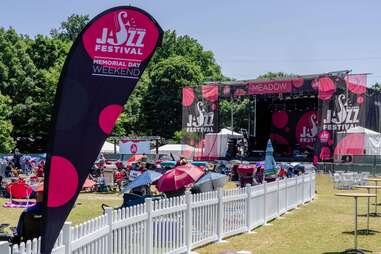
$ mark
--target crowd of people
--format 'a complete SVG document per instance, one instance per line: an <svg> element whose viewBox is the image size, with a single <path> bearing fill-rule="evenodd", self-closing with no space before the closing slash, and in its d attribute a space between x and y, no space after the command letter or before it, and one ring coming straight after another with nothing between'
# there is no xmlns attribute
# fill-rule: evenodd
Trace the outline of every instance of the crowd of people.
<svg viewBox="0 0 381 254"><path fill-rule="evenodd" d="M173 161L170 166L163 165L160 161L151 160L144 154L138 158L127 162L107 160L101 152L91 170L88 179L94 183L90 190L100 192L113 190L114 191L124 192L124 187L138 176L148 170L153 170L162 174L174 167L190 164L183 156L178 161ZM26 221L30 221L30 215L38 218L42 216L43 185L45 160L41 158L37 160L29 156L21 154L19 150L15 149L14 153L5 159L7 163L4 173L4 177L0 175L0 195L7 196L6 184L18 181L28 182L35 181L35 186L32 196L36 199L35 206L28 208L21 214L13 239L14 242L24 241L23 235L25 235L26 225ZM251 164L254 170L243 173L239 173L239 167L243 165L242 163L231 163L225 166L216 162L210 163L205 168L205 172L212 171L227 175L231 181L236 181L238 186L244 186L248 183L252 185L261 184L264 180L268 182L278 179L290 177L304 173L304 168L287 164L279 164L274 172L269 175L264 169L263 164ZM153 195L152 190L149 185L143 185L130 191L133 195L144 197ZM36 232L27 233L33 237L39 234L37 229ZM111 182L107 180L107 174L111 175ZM7 178L7 182L2 180ZM243 166L250 167L248 165Z"/></svg>

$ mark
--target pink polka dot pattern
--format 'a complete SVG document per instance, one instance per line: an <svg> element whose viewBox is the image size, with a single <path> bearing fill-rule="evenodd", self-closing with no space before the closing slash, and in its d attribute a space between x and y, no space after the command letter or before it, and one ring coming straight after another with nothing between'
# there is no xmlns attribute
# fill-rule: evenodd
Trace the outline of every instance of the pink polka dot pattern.
<svg viewBox="0 0 381 254"><path fill-rule="evenodd" d="M195 97L195 96L193 88L189 87L184 87L182 91L182 105L187 107L191 106L194 101Z"/></svg>
<svg viewBox="0 0 381 254"><path fill-rule="evenodd" d="M65 205L76 194L78 186L78 176L77 171L73 164L67 159L63 157L59 156L52 156L51 160L49 180L48 187L49 185L48 200L48 207L59 207Z"/></svg>
<svg viewBox="0 0 381 254"><path fill-rule="evenodd" d="M288 116L287 112L283 111L277 111L272 114L272 122L275 127L281 129L285 127L287 125L288 121Z"/></svg>
<svg viewBox="0 0 381 254"><path fill-rule="evenodd" d="M334 94L336 90L336 86L334 82L328 77L323 77L319 79L318 94L319 99L322 100L329 100Z"/></svg>
<svg viewBox="0 0 381 254"><path fill-rule="evenodd" d="M111 133L113 129L117 119L122 111L123 111L123 107L119 105L115 104L107 106L100 112L98 120L99 126L105 134L109 134Z"/></svg>

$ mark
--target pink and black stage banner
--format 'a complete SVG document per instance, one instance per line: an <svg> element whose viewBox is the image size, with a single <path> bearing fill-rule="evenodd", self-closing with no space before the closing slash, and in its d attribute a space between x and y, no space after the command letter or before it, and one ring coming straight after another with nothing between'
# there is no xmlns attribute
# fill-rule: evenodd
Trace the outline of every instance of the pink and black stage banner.
<svg viewBox="0 0 381 254"><path fill-rule="evenodd" d="M318 134L316 154L314 158L315 161L329 161L336 160L344 155L353 155L360 156L365 154L364 141L364 134L353 130L357 130L353 128L359 127L363 128L367 127L373 129L378 126L367 121L368 115L372 113L375 109L373 106L369 107L367 101L369 97L368 90L366 86L367 79L366 75L347 75L343 77L336 76L334 77L322 77L313 81L313 86L318 90L319 108L320 130Z"/></svg>
<svg viewBox="0 0 381 254"><path fill-rule="evenodd" d="M204 157L210 157L210 154L205 154L205 134L218 132L218 109L219 87L216 85L204 85L200 87L184 87L182 91L182 104L183 108L182 119L182 129L184 133L183 144L188 144L188 146L184 146L183 153L185 157L201 159Z"/></svg>
<svg viewBox="0 0 381 254"><path fill-rule="evenodd" d="M107 10L96 17L85 27L73 44L65 63L60 78L55 99L53 120L48 149L44 186L44 206L45 210L41 250L41 254L47 254L51 252L58 235L75 202L82 187L107 137L112 131L115 123L125 104L157 47L161 42L163 32L157 22L147 13L140 9L129 6L122 6Z"/></svg>
<svg viewBox="0 0 381 254"><path fill-rule="evenodd" d="M277 111L272 113L271 133L270 136L276 151L282 156L287 157L294 156L294 150L309 156L312 157L314 153L314 147L318 132L318 119L316 111L307 111Z"/></svg>

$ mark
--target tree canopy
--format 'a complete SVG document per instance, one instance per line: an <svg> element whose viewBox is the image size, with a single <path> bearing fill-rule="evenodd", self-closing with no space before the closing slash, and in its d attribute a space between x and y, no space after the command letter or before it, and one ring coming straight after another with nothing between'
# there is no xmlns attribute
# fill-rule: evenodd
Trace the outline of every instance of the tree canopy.
<svg viewBox="0 0 381 254"><path fill-rule="evenodd" d="M56 29L52 29L49 36L38 35L34 38L18 34L13 28L5 29L0 27L0 111L2 112L0 120L0 139L1 143L0 152L6 152L12 149L16 140L33 140L31 146L21 147L26 152L37 152L46 150L48 132L51 124L51 116L55 93L62 67L72 43L89 20L89 16L73 14ZM133 134L148 134L159 135L165 138L171 138L176 132L181 130L181 87L188 85L199 85L206 81L227 79L222 75L220 66L215 61L213 52L204 50L201 44L189 36L178 36L175 31L165 31L162 46L157 49L151 61L125 106L125 112L120 116L112 135L122 136ZM35 144L39 139L39 145Z"/></svg>

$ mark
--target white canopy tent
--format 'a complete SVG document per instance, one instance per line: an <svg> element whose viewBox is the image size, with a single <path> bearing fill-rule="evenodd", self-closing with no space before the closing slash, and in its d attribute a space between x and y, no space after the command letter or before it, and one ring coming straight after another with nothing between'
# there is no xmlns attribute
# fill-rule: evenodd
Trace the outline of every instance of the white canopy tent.
<svg viewBox="0 0 381 254"><path fill-rule="evenodd" d="M179 159L181 155L182 155L188 159L193 158L195 152L195 148L192 146L184 144L169 144L161 146L158 149L159 154L165 154L169 155L171 154L173 155L175 159ZM154 153L155 152L155 148L151 151Z"/></svg>
<svg viewBox="0 0 381 254"><path fill-rule="evenodd" d="M106 141L105 142L102 147L101 150L102 153L113 153L115 152L114 148L114 144ZM119 147L120 146L116 145L116 153L119 153Z"/></svg>
<svg viewBox="0 0 381 254"><path fill-rule="evenodd" d="M228 147L228 140L231 139L239 139L243 138L243 135L239 133L230 130L226 128L224 128L218 133L209 133L205 135L205 147L203 152L203 156L210 157L218 158L221 157L225 157Z"/></svg>
<svg viewBox="0 0 381 254"><path fill-rule="evenodd" d="M224 128L218 133L216 133L220 136L226 136L226 135L230 138L235 138L240 139L238 138L243 138L243 135L239 133L232 131L226 128Z"/></svg>
<svg viewBox="0 0 381 254"><path fill-rule="evenodd" d="M338 132L338 146L342 146L337 149L337 154L345 154L345 151L356 151L362 149L362 153L366 155L381 155L381 133L359 126L349 129L345 132Z"/></svg>

